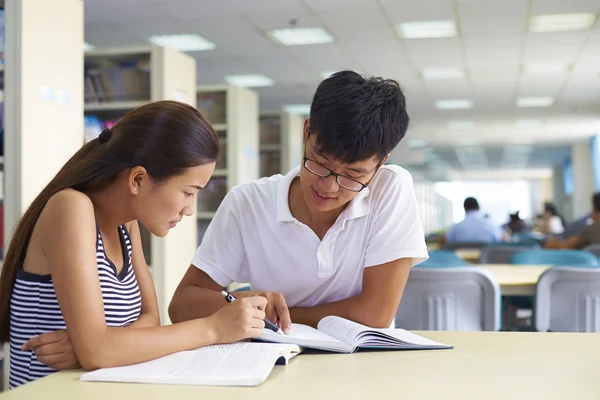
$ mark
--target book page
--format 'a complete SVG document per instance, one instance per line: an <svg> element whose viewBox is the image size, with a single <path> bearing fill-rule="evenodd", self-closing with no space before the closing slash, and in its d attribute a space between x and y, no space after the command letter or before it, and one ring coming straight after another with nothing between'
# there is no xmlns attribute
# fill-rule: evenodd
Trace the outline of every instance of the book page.
<svg viewBox="0 0 600 400"><path fill-rule="evenodd" d="M82 375L80 379L86 381L105 381L174 384L219 385L244 385L258 384L267 378L278 359L282 356L288 359L301 350L296 346L261 343L243 343L207 346L198 350L179 352L154 360L128 366L101 369Z"/></svg>
<svg viewBox="0 0 600 400"><path fill-rule="evenodd" d="M353 345L357 337L363 332L370 329L370 328L347 319L335 316L328 316L320 320L317 328L321 331L341 341L350 345Z"/></svg>
<svg viewBox="0 0 600 400"><path fill-rule="evenodd" d="M306 325L292 323L289 334L280 334L264 328L260 341L261 340L277 343L292 343L300 346L321 349L336 351L347 351L351 349L348 345L325 333Z"/></svg>

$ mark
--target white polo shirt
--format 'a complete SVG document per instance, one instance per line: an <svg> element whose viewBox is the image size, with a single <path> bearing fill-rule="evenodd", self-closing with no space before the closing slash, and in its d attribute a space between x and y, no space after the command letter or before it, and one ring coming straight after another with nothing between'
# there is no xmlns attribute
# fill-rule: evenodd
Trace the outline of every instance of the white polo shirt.
<svg viewBox="0 0 600 400"><path fill-rule="evenodd" d="M411 266L428 259L428 255L411 175L399 166L389 165L381 168L367 188L360 192L348 205L321 241L311 229L294 218L289 210L288 196L290 184L300 174L300 166L285 175L276 175L236 187L228 193L218 209L192 261L193 265L207 273L215 282L224 287L233 282L251 283L252 290L282 292L289 307L308 307L344 299L360 294L364 269L402 258L411 258Z"/></svg>

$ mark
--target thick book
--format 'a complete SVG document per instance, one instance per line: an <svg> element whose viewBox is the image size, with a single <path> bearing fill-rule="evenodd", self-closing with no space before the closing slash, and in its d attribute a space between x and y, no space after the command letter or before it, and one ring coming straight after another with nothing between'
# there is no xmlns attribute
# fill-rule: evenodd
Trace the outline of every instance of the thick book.
<svg viewBox="0 0 600 400"><path fill-rule="evenodd" d="M295 344L302 347L326 351L344 353L353 353L361 349L404 350L450 349L454 346L441 343L402 329L381 329L373 328L336 316L329 316L320 320L316 329L306 325L292 323L289 335L278 333L264 329L262 335L258 340L267 342Z"/></svg>
<svg viewBox="0 0 600 400"><path fill-rule="evenodd" d="M125 366L100 369L81 375L80 381L141 383L150 384L196 385L207 386L258 386L267 379L275 365L286 365L290 359L301 352L300 348L293 344L281 344L246 342L230 344L208 346L196 350L180 352L146 362Z"/></svg>

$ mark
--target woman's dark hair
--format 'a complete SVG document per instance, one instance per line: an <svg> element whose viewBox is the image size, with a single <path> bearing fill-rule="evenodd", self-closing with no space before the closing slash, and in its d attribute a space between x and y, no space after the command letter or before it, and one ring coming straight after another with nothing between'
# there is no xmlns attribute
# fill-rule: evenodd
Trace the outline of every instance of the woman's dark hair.
<svg viewBox="0 0 600 400"><path fill-rule="evenodd" d="M566 226L566 221L564 217L558 213L557 207L554 204L550 203L545 203L544 206L544 210L553 216L558 216L564 229Z"/></svg>
<svg viewBox="0 0 600 400"><path fill-rule="evenodd" d="M70 158L58 173L33 201L16 226L6 254L0 278L0 341L4 342L9 341L10 301L17 271L24 259L35 224L49 199L58 192L70 188L86 193L104 187L114 181L122 171L137 166L143 166L153 180L159 182L180 174L189 168L216 161L219 151L218 138L213 128L204 118L198 110L189 105L173 101L160 101L141 106L129 112L112 128L103 132L100 137L86 144Z"/></svg>

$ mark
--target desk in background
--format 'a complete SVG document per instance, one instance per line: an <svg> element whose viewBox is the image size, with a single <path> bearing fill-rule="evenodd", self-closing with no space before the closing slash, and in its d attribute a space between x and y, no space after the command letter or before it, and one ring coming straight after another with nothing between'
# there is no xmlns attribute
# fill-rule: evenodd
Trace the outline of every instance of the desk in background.
<svg viewBox="0 0 600 400"><path fill-rule="evenodd" d="M600 334L506 332L439 332L427 331L419 334L456 346L453 350L370 352L354 354L305 354L292 359L289 365L275 367L270 377L260 386L251 388L175 386L78 382L79 372L61 372L4 394L2 399L75 399L98 400L121 399L260 399L379 399L399 397L414 399L542 399L547 400L558 399L597 400L600 392L600 381L597 377L598 357L600 350Z"/></svg>
<svg viewBox="0 0 600 400"><path fill-rule="evenodd" d="M503 296L531 296L535 295L536 285L541 274L549 268L549 265L524 265L502 264L480 264L475 266L485 269L495 276L501 288Z"/></svg>

